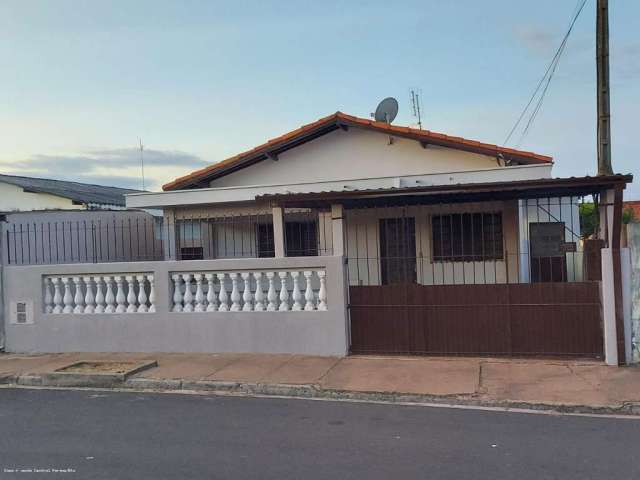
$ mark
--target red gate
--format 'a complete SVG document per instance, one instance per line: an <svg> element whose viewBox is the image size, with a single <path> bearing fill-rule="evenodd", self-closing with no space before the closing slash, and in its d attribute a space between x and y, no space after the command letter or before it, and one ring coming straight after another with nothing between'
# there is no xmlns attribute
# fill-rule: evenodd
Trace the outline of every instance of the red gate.
<svg viewBox="0 0 640 480"><path fill-rule="evenodd" d="M601 358L603 354L603 340L599 286L597 282L566 283L437 285L433 286L414 284L350 287L351 352L357 354L476 355L519 356L548 356Z"/></svg>

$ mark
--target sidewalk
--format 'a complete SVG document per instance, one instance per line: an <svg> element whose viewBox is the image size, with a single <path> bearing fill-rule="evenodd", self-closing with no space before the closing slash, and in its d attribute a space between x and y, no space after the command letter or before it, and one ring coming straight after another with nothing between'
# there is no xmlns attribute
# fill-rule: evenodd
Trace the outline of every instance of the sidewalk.
<svg viewBox="0 0 640 480"><path fill-rule="evenodd" d="M622 413L640 413L640 367L614 368L598 362L580 361L492 359L482 358L389 357L357 356L342 358L303 356L297 355L136 353L66 353L35 355L0 354L0 383L26 385L44 385L41 375L80 360L126 361L131 360L157 360L158 366L131 376L124 384L113 387L162 390L231 391L248 394L275 394L319 397L401 401L418 401L523 407L565 409L577 411L616 411Z"/></svg>

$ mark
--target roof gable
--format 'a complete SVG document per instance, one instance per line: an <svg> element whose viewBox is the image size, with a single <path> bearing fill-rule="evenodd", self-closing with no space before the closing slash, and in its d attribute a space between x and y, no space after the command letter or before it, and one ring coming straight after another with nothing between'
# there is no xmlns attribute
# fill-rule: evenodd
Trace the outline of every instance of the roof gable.
<svg viewBox="0 0 640 480"><path fill-rule="evenodd" d="M420 142L423 146L434 145L501 158L519 164L543 164L553 162L551 157L475 141L430 131L392 125L348 115L341 112L336 113L275 138L257 147L179 178L163 186L163 190L172 190L205 187L210 181L269 158L277 158L278 154L338 129L361 128L400 137L409 138Z"/></svg>

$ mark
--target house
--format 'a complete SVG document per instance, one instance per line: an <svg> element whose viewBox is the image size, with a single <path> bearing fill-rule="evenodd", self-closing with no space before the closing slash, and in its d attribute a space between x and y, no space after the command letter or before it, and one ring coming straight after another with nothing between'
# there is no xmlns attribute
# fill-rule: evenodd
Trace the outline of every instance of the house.
<svg viewBox="0 0 640 480"><path fill-rule="evenodd" d="M66 181L31 177L0 174L0 212L40 210L68 210L121 209L125 208L125 194L138 192L136 190Z"/></svg>
<svg viewBox="0 0 640 480"><path fill-rule="evenodd" d="M33 316L9 309L8 314L38 328L24 329L17 320L7 324L7 348L19 351L102 350L292 352L337 356L349 353L601 357L612 363L624 363L630 350L622 304L623 279L619 216L624 186L633 179L630 175L552 178L552 157L433 132L387 124L337 112L233 157L169 182L162 191L127 194L127 207L163 209L166 244L164 261L107 265L51 266L6 272L25 275L23 284L8 288L8 298ZM599 210L601 249L586 255L582 248L579 213L580 202L595 200ZM77 329L72 338L64 333L73 325ZM37 299L30 307L28 298L35 290Z"/></svg>
<svg viewBox="0 0 640 480"><path fill-rule="evenodd" d="M159 231L159 224L152 212L139 210L126 210L125 195L140 191L115 187L47 179L0 174L0 222L2 264L14 265L152 260L164 257L162 237Z"/></svg>

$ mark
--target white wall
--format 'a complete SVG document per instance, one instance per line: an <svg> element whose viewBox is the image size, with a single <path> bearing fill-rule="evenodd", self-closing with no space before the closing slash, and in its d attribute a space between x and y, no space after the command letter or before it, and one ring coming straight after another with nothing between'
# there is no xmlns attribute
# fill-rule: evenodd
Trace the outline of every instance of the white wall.
<svg viewBox="0 0 640 480"><path fill-rule="evenodd" d="M631 285L629 295L632 337L632 362L640 362L640 223L632 223L627 225L627 236L629 245L630 255Z"/></svg>
<svg viewBox="0 0 640 480"><path fill-rule="evenodd" d="M394 137L393 143L389 145L389 135L357 128L350 128L347 132L338 130L280 154L278 161L266 160L210 182L210 187L219 187L284 184L307 182L335 181L349 179L419 175L446 172L456 172L483 169L494 169L499 166L496 158L437 146L429 146L425 149L415 140Z"/></svg>
<svg viewBox="0 0 640 480"><path fill-rule="evenodd" d="M67 210L72 209L76 210L80 209L84 209L84 205L74 205L70 199L43 193L34 193L26 192L20 187L6 183L0 183L0 211L4 212L17 211L24 211L54 209L63 209Z"/></svg>
<svg viewBox="0 0 640 480"><path fill-rule="evenodd" d="M566 254L567 281L583 281L583 247L581 239L581 234L579 212L579 205L580 197L556 197L554 198L547 198L519 200L520 230L520 251L528 256L530 252L529 231L529 224L540 222L563 222L565 226L565 242L576 242L576 252ZM530 265L528 261L522 262L521 271L521 282L528 282L530 278Z"/></svg>

